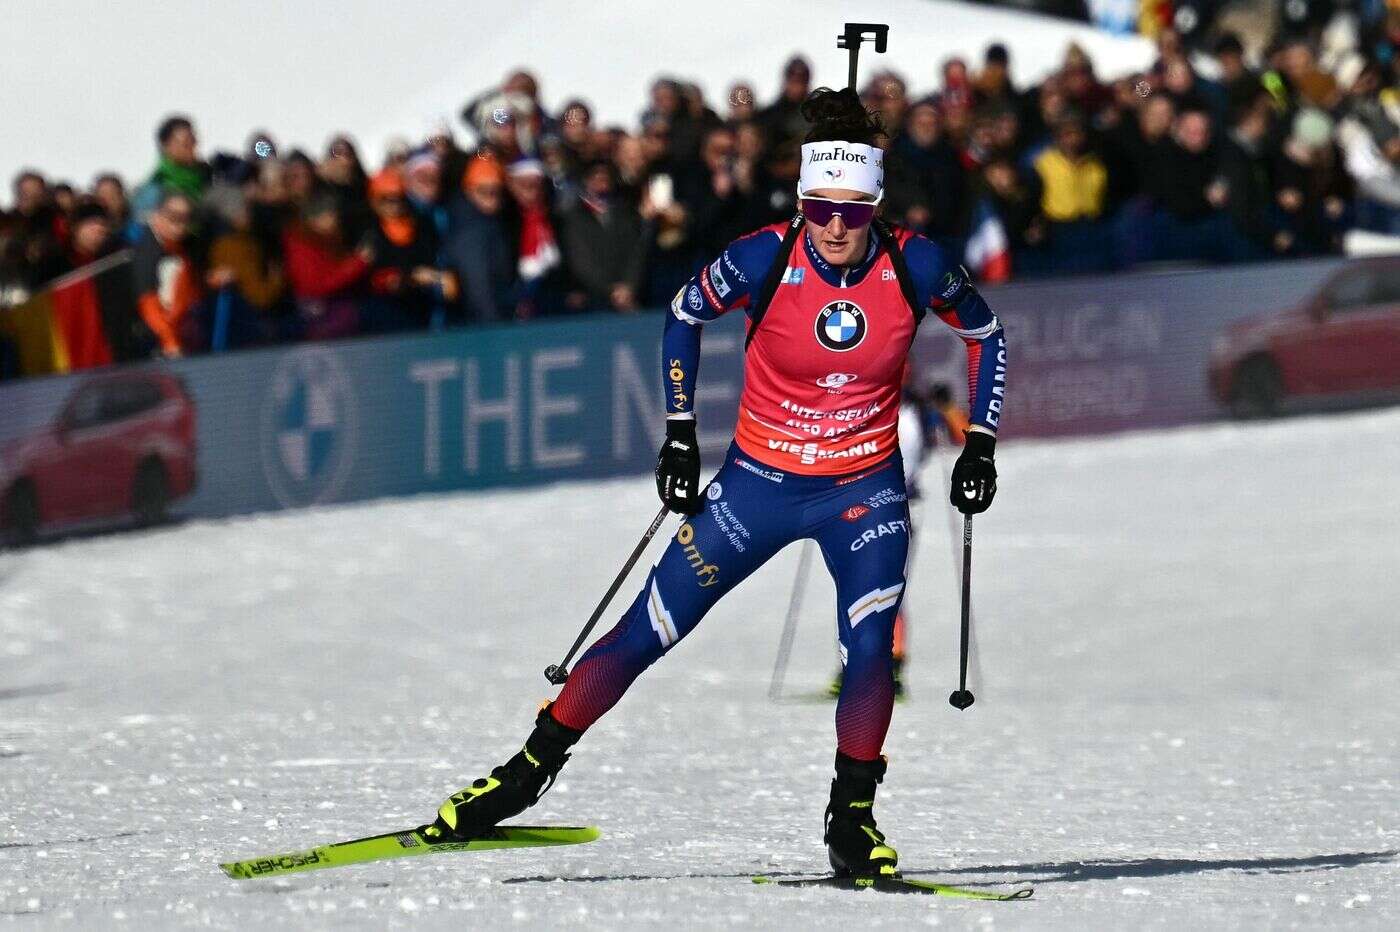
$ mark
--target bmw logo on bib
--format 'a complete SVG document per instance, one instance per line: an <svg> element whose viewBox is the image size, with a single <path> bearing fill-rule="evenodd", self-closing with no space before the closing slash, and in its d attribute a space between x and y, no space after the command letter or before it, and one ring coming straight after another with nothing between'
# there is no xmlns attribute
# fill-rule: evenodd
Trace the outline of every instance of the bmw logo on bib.
<svg viewBox="0 0 1400 932"><path fill-rule="evenodd" d="M867 322L865 313L853 302L842 300L827 304L816 317L815 334L819 343L827 349L837 352L844 352L856 348L863 340L867 331Z"/></svg>

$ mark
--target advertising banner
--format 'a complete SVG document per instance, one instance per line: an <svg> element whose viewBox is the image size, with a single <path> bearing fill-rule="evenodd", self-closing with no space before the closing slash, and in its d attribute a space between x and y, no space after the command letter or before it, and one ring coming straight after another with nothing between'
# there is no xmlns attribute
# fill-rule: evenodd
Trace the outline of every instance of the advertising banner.
<svg viewBox="0 0 1400 932"><path fill-rule="evenodd" d="M0 493L10 521L17 513L45 529L129 517L163 495L176 515L209 517L421 492L492 488L649 471L661 438L660 314L587 317L400 337L347 340L203 357L0 384ZM1011 354L1003 438L1066 436L1201 422L1223 414L1210 392L1208 356L1232 322L1301 306L1338 266L1335 262L1300 262L1220 271L1187 271L1067 280L989 289L988 299L1005 324ZM706 328L697 396L702 439L710 462L732 434L742 381L743 321L736 313ZM964 396L967 358L962 342L930 315L919 334L913 355L921 384L942 381Z"/></svg>

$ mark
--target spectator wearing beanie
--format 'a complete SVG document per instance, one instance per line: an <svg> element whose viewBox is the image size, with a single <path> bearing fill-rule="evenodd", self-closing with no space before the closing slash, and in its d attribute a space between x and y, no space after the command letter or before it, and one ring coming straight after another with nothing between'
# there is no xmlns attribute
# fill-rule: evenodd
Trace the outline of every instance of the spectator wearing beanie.
<svg viewBox="0 0 1400 932"><path fill-rule="evenodd" d="M439 157L432 149L424 148L411 153L402 168L403 190L411 209L432 226L439 239L447 235L450 223L449 212L443 202L442 167Z"/></svg>
<svg viewBox="0 0 1400 932"><path fill-rule="evenodd" d="M462 194L451 201L450 234L443 253L444 264L456 274L460 289L457 318L471 324L509 321L515 318L517 301L516 256L505 220L505 171L493 157L479 156L470 162L462 179Z"/></svg>
<svg viewBox="0 0 1400 932"><path fill-rule="evenodd" d="M1020 104L1020 98L1010 77L1009 60L1009 52L1003 43L993 43L986 48L983 67L974 80L973 87L976 102L980 106L993 105L1001 108L1018 109Z"/></svg>
<svg viewBox="0 0 1400 932"><path fill-rule="evenodd" d="M441 327L445 319L445 307L457 300L457 283L454 273L437 268L439 241L436 229L425 217L415 214L408 204L403 180L396 169L384 169L369 184L370 205L377 221L369 234L369 247L374 257L370 275L371 298L361 315L361 332L387 332L432 326Z"/></svg>
<svg viewBox="0 0 1400 932"><path fill-rule="evenodd" d="M511 197L519 223L516 252L518 256L517 269L520 285L521 316L535 316L554 313L562 308L562 259L550 211L548 183L543 165L537 160L526 158L512 163L507 170L506 185Z"/></svg>
<svg viewBox="0 0 1400 932"><path fill-rule="evenodd" d="M1341 252L1341 233L1352 191L1351 180L1341 168L1340 157L1332 140L1333 122L1325 112L1305 107L1297 113L1274 166L1275 202L1281 214L1282 240L1287 242L1288 255L1336 254Z"/></svg>

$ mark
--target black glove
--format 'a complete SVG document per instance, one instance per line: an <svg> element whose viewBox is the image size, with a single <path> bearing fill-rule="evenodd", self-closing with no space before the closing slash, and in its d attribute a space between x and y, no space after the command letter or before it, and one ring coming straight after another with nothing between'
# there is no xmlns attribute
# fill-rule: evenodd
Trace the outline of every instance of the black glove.
<svg viewBox="0 0 1400 932"><path fill-rule="evenodd" d="M994 462L995 437L986 433L970 430L965 435L964 448L952 470L950 501L954 507L966 514L976 514L986 511L995 496L997 474Z"/></svg>
<svg viewBox="0 0 1400 932"><path fill-rule="evenodd" d="M699 488L701 464L694 419L668 419L666 423L666 439L659 454L655 472L658 494L662 502L673 511L693 516L701 510L703 503Z"/></svg>

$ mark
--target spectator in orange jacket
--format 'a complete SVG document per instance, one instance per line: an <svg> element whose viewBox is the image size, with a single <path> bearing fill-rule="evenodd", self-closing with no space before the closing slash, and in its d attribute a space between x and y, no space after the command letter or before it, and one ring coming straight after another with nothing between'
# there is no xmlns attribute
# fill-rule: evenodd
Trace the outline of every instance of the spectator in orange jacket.
<svg viewBox="0 0 1400 932"><path fill-rule="evenodd" d="M410 208L403 178L397 169L383 169L369 183L370 202L376 221L367 238L374 258L370 279L370 289L374 297L372 318L361 320L365 332L385 332L427 326L431 323L441 323L446 305L456 302L457 285L455 273L438 268L439 239L432 221Z"/></svg>
<svg viewBox="0 0 1400 932"><path fill-rule="evenodd" d="M186 248L194 215L194 204L190 197L173 189L162 195L157 208L149 214L135 247L132 271L138 310L148 332L144 342L155 352L167 357L179 357L190 340L189 311L202 297L200 277Z"/></svg>

